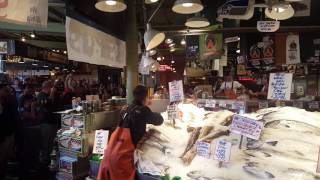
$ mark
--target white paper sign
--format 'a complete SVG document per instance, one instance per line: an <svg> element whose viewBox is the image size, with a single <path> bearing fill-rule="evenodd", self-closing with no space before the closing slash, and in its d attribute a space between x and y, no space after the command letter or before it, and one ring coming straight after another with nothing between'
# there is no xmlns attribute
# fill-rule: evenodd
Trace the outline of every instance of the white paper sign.
<svg viewBox="0 0 320 180"><path fill-rule="evenodd" d="M204 157L209 159L211 154L211 144L206 142L201 141L197 141L196 145L197 153L198 156Z"/></svg>
<svg viewBox="0 0 320 180"><path fill-rule="evenodd" d="M167 106L168 119L178 119L179 115L178 117L178 112L177 105L171 105Z"/></svg>
<svg viewBox="0 0 320 180"><path fill-rule="evenodd" d="M96 29L92 27L86 25L74 19L67 17L66 20L66 37L68 54L68 58L71 60L89 63L90 64L103 65L112 67L123 68L126 64L126 43L119 39Z"/></svg>
<svg viewBox="0 0 320 180"><path fill-rule="evenodd" d="M109 131L101 130L96 130L95 133L95 137L93 151L94 154L104 154L104 151L107 146L108 141Z"/></svg>
<svg viewBox="0 0 320 180"><path fill-rule="evenodd" d="M220 140L216 142L216 146L214 155L214 159L218 160L220 162L228 162L230 161L231 147L232 146L231 142L228 142L224 140Z"/></svg>
<svg viewBox="0 0 320 180"><path fill-rule="evenodd" d="M299 35L288 35L286 41L286 64L299 64L300 62L300 48Z"/></svg>
<svg viewBox="0 0 320 180"><path fill-rule="evenodd" d="M231 128L230 130L232 133L239 134L252 139L259 140L260 136L263 126L263 122L258 121L245 117L238 115L234 115L232 123L230 128Z"/></svg>
<svg viewBox="0 0 320 180"><path fill-rule="evenodd" d="M48 13L48 0L0 0L0 21L6 21L16 23L28 25L39 26L46 28L47 27Z"/></svg>
<svg viewBox="0 0 320 180"><path fill-rule="evenodd" d="M216 101L214 100L209 99L207 100L206 101L205 107L210 108L215 108L216 106Z"/></svg>
<svg viewBox="0 0 320 180"><path fill-rule="evenodd" d="M277 31L280 27L280 21L257 21L257 27L258 31L263 32L273 32Z"/></svg>
<svg viewBox="0 0 320 180"><path fill-rule="evenodd" d="M178 80L180 81L175 81L169 82L169 90L170 98L170 102L174 102L181 101L184 99L184 95L183 86L182 80Z"/></svg>
<svg viewBox="0 0 320 180"><path fill-rule="evenodd" d="M293 74L291 73L271 73L270 76L269 86L268 93L268 99L279 100L290 100L291 94L291 87Z"/></svg>

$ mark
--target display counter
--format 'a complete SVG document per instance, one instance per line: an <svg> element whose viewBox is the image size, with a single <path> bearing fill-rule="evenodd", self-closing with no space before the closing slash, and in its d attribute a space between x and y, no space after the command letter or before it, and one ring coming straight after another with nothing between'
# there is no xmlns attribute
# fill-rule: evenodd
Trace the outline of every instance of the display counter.
<svg viewBox="0 0 320 180"><path fill-rule="evenodd" d="M151 105L149 106L152 111L155 112L161 113L162 112L166 111L167 107L170 103L169 99L152 99L151 101Z"/></svg>

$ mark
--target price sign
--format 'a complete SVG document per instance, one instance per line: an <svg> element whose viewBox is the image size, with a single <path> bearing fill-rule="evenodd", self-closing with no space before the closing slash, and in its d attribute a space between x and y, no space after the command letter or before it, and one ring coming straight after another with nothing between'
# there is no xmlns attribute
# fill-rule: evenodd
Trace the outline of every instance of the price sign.
<svg viewBox="0 0 320 180"><path fill-rule="evenodd" d="M218 160L220 162L229 162L230 159L231 149L232 144L231 143L224 140L221 140L217 141L214 155L214 159Z"/></svg>
<svg viewBox="0 0 320 180"><path fill-rule="evenodd" d="M104 154L104 151L107 146L108 141L109 131L101 130L96 130L95 133L95 137L93 151L94 154Z"/></svg>
<svg viewBox="0 0 320 180"><path fill-rule="evenodd" d="M168 119L178 119L179 115L178 117L178 109L176 105L171 105L167 106Z"/></svg>
<svg viewBox="0 0 320 180"><path fill-rule="evenodd" d="M277 31L280 27L280 21L258 21L257 23L257 27L258 31L263 32L273 32Z"/></svg>
<svg viewBox="0 0 320 180"><path fill-rule="evenodd" d="M318 160L317 171L315 172L320 173L320 149L319 151Z"/></svg>
<svg viewBox="0 0 320 180"><path fill-rule="evenodd" d="M199 156L204 157L209 159L211 154L211 144L206 142L200 141L199 140L196 144L197 154Z"/></svg>
<svg viewBox="0 0 320 180"><path fill-rule="evenodd" d="M174 102L181 101L184 99L184 95L183 86L182 80L178 80L180 81L175 81L169 82L169 90L170 98L170 102Z"/></svg>
<svg viewBox="0 0 320 180"><path fill-rule="evenodd" d="M239 134L252 139L259 140L261 132L263 127L263 123L259 121L242 116L238 115L234 115L233 120L231 126L231 132L237 134Z"/></svg>
<svg viewBox="0 0 320 180"><path fill-rule="evenodd" d="M310 102L309 105L309 109L319 109L319 102Z"/></svg>
<svg viewBox="0 0 320 180"><path fill-rule="evenodd" d="M215 108L216 104L216 101L214 100L206 100L206 102L205 107L210 108Z"/></svg>
<svg viewBox="0 0 320 180"><path fill-rule="evenodd" d="M291 87L293 74L291 73L271 73L270 76L269 88L268 93L268 99L279 100L290 100L291 92Z"/></svg>
<svg viewBox="0 0 320 180"><path fill-rule="evenodd" d="M268 101L262 101L264 102L259 102L259 109L263 109L268 108Z"/></svg>

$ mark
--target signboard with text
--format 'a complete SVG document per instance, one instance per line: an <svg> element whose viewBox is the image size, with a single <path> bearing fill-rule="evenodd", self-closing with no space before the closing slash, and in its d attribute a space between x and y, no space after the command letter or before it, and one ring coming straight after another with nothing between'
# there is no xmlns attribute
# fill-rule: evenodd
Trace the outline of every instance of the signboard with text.
<svg viewBox="0 0 320 180"><path fill-rule="evenodd" d="M231 147L232 146L231 142L228 142L224 140L220 140L216 142L216 146L214 155L214 159L218 160L220 162L228 162L230 161Z"/></svg>
<svg viewBox="0 0 320 180"><path fill-rule="evenodd" d="M104 154L104 151L107 146L108 141L109 131L101 130L96 130L95 133L95 137L93 151L94 154Z"/></svg>
<svg viewBox="0 0 320 180"><path fill-rule="evenodd" d="M280 27L280 21L257 21L257 27L258 31L263 32L273 32L277 31Z"/></svg>
<svg viewBox="0 0 320 180"><path fill-rule="evenodd" d="M175 81L169 82L169 90L170 98L170 102L174 102L181 101L184 99L184 95L183 86L182 80L178 80L180 81Z"/></svg>
<svg viewBox="0 0 320 180"><path fill-rule="evenodd" d="M248 118L243 116L238 115L234 115L233 120L231 125L230 130L232 133L239 134L252 139L258 140L260 137L261 132L263 127L263 122L257 121L253 119Z"/></svg>
<svg viewBox="0 0 320 180"><path fill-rule="evenodd" d="M211 144L206 142L200 141L199 140L196 144L197 154L199 156L204 157L209 159L211 154Z"/></svg>
<svg viewBox="0 0 320 180"><path fill-rule="evenodd" d="M291 87L293 75L292 73L271 73L270 76L269 86L268 93L268 99L279 100L290 100L291 94Z"/></svg>

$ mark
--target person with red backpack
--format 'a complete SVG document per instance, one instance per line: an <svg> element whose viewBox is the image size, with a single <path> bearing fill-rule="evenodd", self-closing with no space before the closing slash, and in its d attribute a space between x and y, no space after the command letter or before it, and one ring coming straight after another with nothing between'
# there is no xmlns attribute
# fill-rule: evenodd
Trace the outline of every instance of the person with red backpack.
<svg viewBox="0 0 320 180"><path fill-rule="evenodd" d="M101 162L98 176L98 180L134 180L136 177L136 171L134 165L134 152L137 145L142 138L146 132L146 125L149 124L157 125L161 125L164 121L161 115L157 113L153 113L148 106L150 104L147 96L148 92L146 87L142 86L137 86L133 92L134 99L131 105L124 107L120 114L120 120L119 124L117 128L113 133L109 141L107 148L104 153L104 157Z"/></svg>

